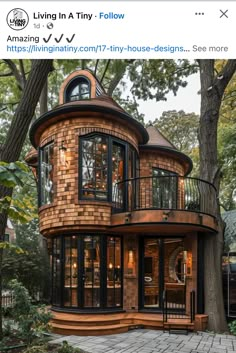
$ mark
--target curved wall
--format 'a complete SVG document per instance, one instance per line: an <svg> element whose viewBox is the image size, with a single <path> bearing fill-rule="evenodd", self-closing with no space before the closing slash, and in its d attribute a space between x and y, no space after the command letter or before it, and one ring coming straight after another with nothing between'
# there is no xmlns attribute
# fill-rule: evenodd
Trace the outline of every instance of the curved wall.
<svg viewBox="0 0 236 353"><path fill-rule="evenodd" d="M102 201L90 200L79 200L78 193L79 177L78 173L79 167L78 163L79 159L79 137L94 132L102 133L110 135L129 143L137 150L138 146L138 138L129 126L122 125L116 121L111 116L98 113L93 113L87 116L82 113L76 118L71 118L55 123L46 129L42 134L40 138L40 148L46 144L54 141L54 194L54 199L52 204L42 206L39 210L40 216L40 230L44 236L48 237L53 234L57 234L64 231L70 231L92 229L101 230L110 225L111 211L111 203ZM62 144L66 147L65 158L66 164L61 166L59 149Z"/></svg>

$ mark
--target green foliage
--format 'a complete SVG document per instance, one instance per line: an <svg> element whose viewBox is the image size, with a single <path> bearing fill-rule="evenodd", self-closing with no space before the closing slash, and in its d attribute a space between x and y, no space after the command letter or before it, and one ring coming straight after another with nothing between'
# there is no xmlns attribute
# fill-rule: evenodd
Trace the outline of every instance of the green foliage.
<svg viewBox="0 0 236 353"><path fill-rule="evenodd" d="M28 167L23 163L18 161L14 163L13 162L9 163L4 162L0 162L0 183L5 186L10 188L19 185L19 186L23 186L23 181L21 180L25 177L28 177L28 173L29 171Z"/></svg>
<svg viewBox="0 0 236 353"><path fill-rule="evenodd" d="M23 254L25 253L23 249L16 245L5 241L0 243L0 249L9 250L13 251L14 254Z"/></svg>
<svg viewBox="0 0 236 353"><path fill-rule="evenodd" d="M10 283L10 289L12 290L14 298L14 303L12 315L14 320L17 324L21 336L29 342L33 341L33 338L41 334L49 329L49 321L51 317L51 313L47 311L46 306L36 306L31 304L31 298L26 288L20 283L13 279Z"/></svg>
<svg viewBox="0 0 236 353"><path fill-rule="evenodd" d="M16 198L13 194L13 197L7 196L0 199L0 212L7 211L8 215L13 221L22 222L22 223L27 222L31 219L37 215L34 212L34 206L32 206L31 200L25 195L20 198L19 195ZM9 188L13 188L17 187L20 191L20 187L24 187L25 183L29 180L30 176L30 171L26 164L18 161L13 163L0 162L0 184L5 186Z"/></svg>
<svg viewBox="0 0 236 353"><path fill-rule="evenodd" d="M229 330L231 334L236 335L236 320L235 320L230 323L229 323L228 327L229 325Z"/></svg>
<svg viewBox="0 0 236 353"><path fill-rule="evenodd" d="M63 341L63 343L62 347L59 348L57 352L60 353L83 353L83 351L81 349L77 348L73 348L73 347L69 345L67 341Z"/></svg>
<svg viewBox="0 0 236 353"><path fill-rule="evenodd" d="M189 60L161 60L163 59L155 60L151 59L149 60L135 60L132 65L129 66L128 76L132 83L131 93L137 98L146 100L150 99L154 99L157 101L166 100L166 96L170 91L176 96L179 87L186 87L187 83L185 78L198 71L198 64L190 64Z"/></svg>
<svg viewBox="0 0 236 353"><path fill-rule="evenodd" d="M3 273L3 284L6 289L10 280L14 278L23 283L30 293L31 297L36 298L37 294L40 293L40 298L47 302L50 295L50 265L46 247L42 245L43 240L38 229L38 220L35 219L26 224L19 224L15 225L16 239L16 246L20 247L24 252L16 256L13 250L10 249L4 252Z"/></svg>
<svg viewBox="0 0 236 353"><path fill-rule="evenodd" d="M236 153L236 121L234 122L231 121L227 123L220 123L220 127L218 133L218 147L219 159L221 167L222 176L221 189L220 194L221 202L227 210L232 210L236 208L236 161L235 157Z"/></svg>
<svg viewBox="0 0 236 353"><path fill-rule="evenodd" d="M199 120L199 116L194 113L186 113L183 111L177 111L169 111L163 112L161 117L155 120L152 124L159 129L162 134L177 148L182 152L187 154L193 161L194 166L192 176L198 176L199 164L199 149L198 136Z"/></svg>
<svg viewBox="0 0 236 353"><path fill-rule="evenodd" d="M27 347L28 348L21 353L48 353L48 346L46 345L35 345Z"/></svg>
<svg viewBox="0 0 236 353"><path fill-rule="evenodd" d="M28 346L22 353L49 353L47 352L56 353L86 353L86 352L78 348L74 348L68 345L67 341L63 341L63 346L59 348L55 346L55 347L49 344L43 343L45 344L40 344Z"/></svg>
<svg viewBox="0 0 236 353"><path fill-rule="evenodd" d="M3 329L3 333L4 337L9 336L11 335L12 329L11 323L10 321L6 321L8 322L4 323Z"/></svg>

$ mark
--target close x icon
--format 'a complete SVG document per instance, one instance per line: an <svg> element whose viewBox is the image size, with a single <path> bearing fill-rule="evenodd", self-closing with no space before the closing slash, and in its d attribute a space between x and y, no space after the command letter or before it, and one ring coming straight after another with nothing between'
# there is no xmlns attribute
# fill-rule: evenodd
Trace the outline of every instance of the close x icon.
<svg viewBox="0 0 236 353"><path fill-rule="evenodd" d="M62 35L58 38L54 38L54 39L56 43L60 43L64 35L65 34L60 34ZM44 42L47 43L51 40L52 34L50 34L48 38L43 38ZM72 42L75 36L75 34L73 34L71 38L66 38L67 42L70 43Z"/></svg>
<svg viewBox="0 0 236 353"><path fill-rule="evenodd" d="M220 8L220 18L226 17L227 19L228 17L228 9L226 10L221 10Z"/></svg>

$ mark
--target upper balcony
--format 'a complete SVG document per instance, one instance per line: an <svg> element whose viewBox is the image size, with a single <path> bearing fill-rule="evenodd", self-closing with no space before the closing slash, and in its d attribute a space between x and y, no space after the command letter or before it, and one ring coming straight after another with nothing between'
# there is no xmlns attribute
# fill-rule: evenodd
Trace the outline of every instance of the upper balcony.
<svg viewBox="0 0 236 353"><path fill-rule="evenodd" d="M215 187L208 182L197 178L175 176L171 176L164 176L142 177L124 180L116 184L114 188L113 207L113 212L111 225L119 230L123 231L127 230L140 233L147 232L156 232L166 234L179 234L190 231L202 231L207 229L213 231L217 231L217 222L215 216L217 208L217 196Z"/></svg>

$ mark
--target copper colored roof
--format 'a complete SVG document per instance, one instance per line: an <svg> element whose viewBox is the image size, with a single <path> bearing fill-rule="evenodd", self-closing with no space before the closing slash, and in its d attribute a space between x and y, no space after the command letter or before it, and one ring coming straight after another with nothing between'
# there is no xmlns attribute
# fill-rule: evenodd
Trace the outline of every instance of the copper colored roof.
<svg viewBox="0 0 236 353"><path fill-rule="evenodd" d="M146 145L151 146L164 146L170 148L176 149L176 147L168 140L164 136L157 128L153 126L150 126L146 128L147 131L149 136L149 140Z"/></svg>
<svg viewBox="0 0 236 353"><path fill-rule="evenodd" d="M38 153L36 149L35 148L31 148L31 149L25 157L26 158L24 158L27 163L27 164L32 166L37 165L38 155Z"/></svg>
<svg viewBox="0 0 236 353"><path fill-rule="evenodd" d="M191 172L192 168L192 162L190 158L186 155L177 149L158 129L153 126L150 126L146 128L147 133L148 131L149 138L148 142L145 144L139 146L140 149L148 150L152 151L154 150L160 152L158 153L163 153L167 154L173 158L176 158L181 161L184 166L185 170L185 175L189 174Z"/></svg>
<svg viewBox="0 0 236 353"><path fill-rule="evenodd" d="M120 105L113 100L113 98L105 94L101 94L101 95L94 98L82 100L73 101L65 103L54 108L53 110L63 107L72 106L76 106L80 107L85 106L89 104L91 106L98 106L105 107L117 110L117 111L122 112L127 114L124 109L120 107Z"/></svg>

